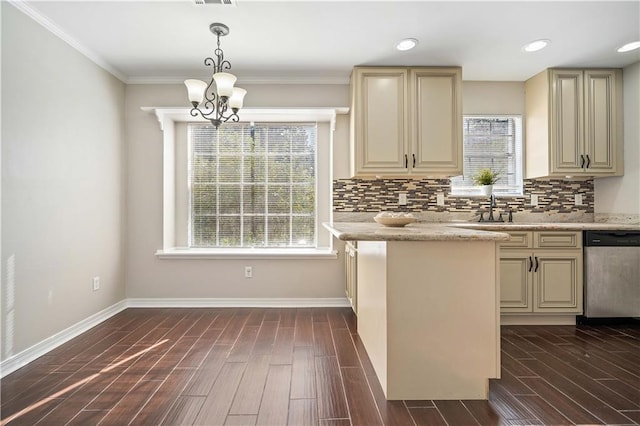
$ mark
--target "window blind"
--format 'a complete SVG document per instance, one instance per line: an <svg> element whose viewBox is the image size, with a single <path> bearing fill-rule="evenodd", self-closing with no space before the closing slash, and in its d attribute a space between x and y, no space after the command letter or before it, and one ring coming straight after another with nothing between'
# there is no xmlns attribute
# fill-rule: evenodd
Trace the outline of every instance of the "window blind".
<svg viewBox="0 0 640 426"><path fill-rule="evenodd" d="M463 121L463 175L451 178L452 193L472 194L479 191L472 179L481 169L489 168L499 173L499 178L494 187L494 193L505 195L521 195L523 182L522 177L522 133L521 116L464 116Z"/></svg>
<svg viewBox="0 0 640 426"><path fill-rule="evenodd" d="M209 124L189 124L190 159L189 166L190 217L189 240L192 247L316 247L316 159L317 129L316 123L226 123L217 130Z"/></svg>

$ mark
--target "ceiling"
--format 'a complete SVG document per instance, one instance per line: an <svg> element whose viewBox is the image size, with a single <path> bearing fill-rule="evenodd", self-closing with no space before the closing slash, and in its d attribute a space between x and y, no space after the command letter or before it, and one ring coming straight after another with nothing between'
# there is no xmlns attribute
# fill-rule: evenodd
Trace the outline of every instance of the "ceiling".
<svg viewBox="0 0 640 426"><path fill-rule="evenodd" d="M640 50L618 54L615 49L628 42L640 39L640 1L496 1L310 1L235 0L235 5L196 5L194 0L162 1L11 1L125 82L177 82L187 78L206 78L210 68L203 66L203 59L213 54L216 39L209 31L209 23L222 22L230 27L230 35L221 38L221 46L240 83L280 82L347 83L351 68L356 65L458 65L463 67L463 79L483 81L523 81L547 67L622 67L640 60ZM545 50L525 54L521 49L525 43L542 38L550 39L551 43ZM413 51L401 52L394 50L395 43L405 37L418 38L419 44Z"/></svg>

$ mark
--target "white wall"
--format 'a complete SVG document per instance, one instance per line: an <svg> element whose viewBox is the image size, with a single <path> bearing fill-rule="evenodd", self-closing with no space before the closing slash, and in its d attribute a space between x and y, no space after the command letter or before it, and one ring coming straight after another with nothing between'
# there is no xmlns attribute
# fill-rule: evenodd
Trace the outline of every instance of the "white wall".
<svg viewBox="0 0 640 426"><path fill-rule="evenodd" d="M123 250L124 208L124 85L119 81L8 3L1 1L2 15L2 311L2 356L3 360L124 299ZM101 289L93 293L90 282L93 276L101 276Z"/></svg>
<svg viewBox="0 0 640 426"><path fill-rule="evenodd" d="M624 111L624 176L598 179L594 179L595 203L595 214L631 215L640 216L640 61L623 69Z"/></svg>
<svg viewBox="0 0 640 426"><path fill-rule="evenodd" d="M186 91L183 85L128 85L126 89L127 154L128 162L127 201L127 261L126 272L127 294L128 298L333 298L344 297L342 259L248 260L218 259L196 260L158 259L154 254L162 245L162 132L155 116L141 110L141 106L187 106ZM348 87L337 85L281 85L261 86L246 86L248 93L244 103L248 107L340 107L348 105ZM253 265L253 279L244 279L244 265ZM348 141L335 141L342 145Z"/></svg>

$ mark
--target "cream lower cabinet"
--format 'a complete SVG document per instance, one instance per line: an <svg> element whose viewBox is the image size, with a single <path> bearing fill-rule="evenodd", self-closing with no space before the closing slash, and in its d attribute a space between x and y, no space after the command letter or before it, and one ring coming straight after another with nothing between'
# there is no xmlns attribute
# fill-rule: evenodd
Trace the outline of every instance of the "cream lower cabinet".
<svg viewBox="0 0 640 426"><path fill-rule="evenodd" d="M392 177L419 176L449 176L462 174L462 121L461 68L417 67L408 68L400 67L355 67L351 76L351 175L357 177L386 176Z"/></svg>
<svg viewBox="0 0 640 426"><path fill-rule="evenodd" d="M353 310L357 315L357 242L351 242L349 241L345 243L345 294Z"/></svg>
<svg viewBox="0 0 640 426"><path fill-rule="evenodd" d="M502 245L500 252L500 271L501 313L581 314L583 308L582 304L583 292L581 233L577 232L518 232L512 234L512 240Z"/></svg>

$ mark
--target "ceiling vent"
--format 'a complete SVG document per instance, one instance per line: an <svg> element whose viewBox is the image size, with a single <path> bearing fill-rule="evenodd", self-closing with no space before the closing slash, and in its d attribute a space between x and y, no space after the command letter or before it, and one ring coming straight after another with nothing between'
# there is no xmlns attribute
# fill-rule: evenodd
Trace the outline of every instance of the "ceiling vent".
<svg viewBox="0 0 640 426"><path fill-rule="evenodd" d="M236 6L236 0L194 0L195 4L198 5L213 5L232 6Z"/></svg>

